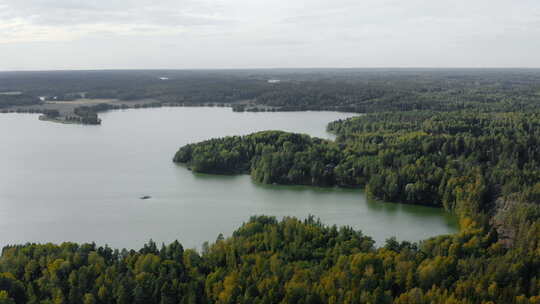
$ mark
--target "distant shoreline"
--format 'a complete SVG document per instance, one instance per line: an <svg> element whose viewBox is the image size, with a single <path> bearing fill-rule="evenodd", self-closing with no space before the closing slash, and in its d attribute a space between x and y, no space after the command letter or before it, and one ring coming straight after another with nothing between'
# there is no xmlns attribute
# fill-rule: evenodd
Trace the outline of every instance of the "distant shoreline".
<svg viewBox="0 0 540 304"><path fill-rule="evenodd" d="M71 121L60 119L50 117L44 114L41 115L37 118L42 121L46 121L58 123L67 124L80 124L74 121Z"/></svg>
<svg viewBox="0 0 540 304"><path fill-rule="evenodd" d="M41 114L39 120L67 124L88 124L79 121L73 118L81 118L75 112L76 108L84 107L95 108L97 113L110 110L154 108L165 107L212 107L231 108L233 112L295 112L318 111L347 112L332 108L301 108L275 107L256 104L253 100L243 100L231 103L199 103L201 104L163 102L153 99L144 99L125 102L117 99L78 99L73 101L50 101L36 105L16 106L0 109L0 113L22 113ZM58 116L52 117L46 114L47 111L58 111ZM91 123L95 125L99 123Z"/></svg>

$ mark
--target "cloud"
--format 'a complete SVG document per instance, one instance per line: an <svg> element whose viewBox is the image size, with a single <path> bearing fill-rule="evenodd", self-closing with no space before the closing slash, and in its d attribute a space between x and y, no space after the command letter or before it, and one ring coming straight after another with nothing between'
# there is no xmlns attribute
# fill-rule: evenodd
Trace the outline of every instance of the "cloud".
<svg viewBox="0 0 540 304"><path fill-rule="evenodd" d="M187 28L223 25L234 22L219 14L219 5L211 5L203 1L181 0L160 0L156 1L144 0L95 0L91 1L71 0L0 0L0 29L1 33L0 42L9 42L25 40L32 41L41 41L48 36L50 40L72 39L88 33L93 33L101 31L105 28L119 34L135 34L147 32L161 33L166 32L181 32ZM12 37L15 33L15 25L19 30L16 38ZM137 29L146 29L138 33Z"/></svg>
<svg viewBox="0 0 540 304"><path fill-rule="evenodd" d="M33 25L56 26L91 24L118 24L135 23L139 24L187 25L196 25L213 24L225 21L217 15L216 6L207 5L203 2L187 0L163 0L159 1L141 0L95 0L91 1L71 0L0 0L0 4L3 8L3 17L23 18Z"/></svg>
<svg viewBox="0 0 540 304"><path fill-rule="evenodd" d="M79 57L67 55L52 61L61 48L100 55L84 63L85 67L95 65L108 68L153 67L212 67L226 65L230 67L269 66L515 66L530 62L529 66L540 66L540 59L535 56L540 50L540 4L537 0L462 0L444 1L420 0L202 0L0 0L0 51L5 58L9 50L10 64L30 64L20 54L33 52L26 43L39 43L39 50L50 57L42 61L44 66L65 62L70 58L76 63ZM100 54L104 44L109 51ZM123 55L114 58L109 53Z"/></svg>

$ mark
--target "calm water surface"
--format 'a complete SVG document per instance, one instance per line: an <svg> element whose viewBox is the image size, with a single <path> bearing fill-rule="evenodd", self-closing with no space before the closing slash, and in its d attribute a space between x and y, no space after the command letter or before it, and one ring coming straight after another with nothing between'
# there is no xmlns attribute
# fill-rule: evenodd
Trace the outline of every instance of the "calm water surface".
<svg viewBox="0 0 540 304"><path fill-rule="evenodd" d="M254 184L248 176L215 176L194 174L170 160L181 145L220 136L245 134L262 130L275 129L306 133L314 136L329 137L324 128L329 121L351 116L351 114L328 112L256 113L235 113L225 108L160 108L154 109L114 111L101 114L103 126L65 125L39 121L36 114L0 114L0 245L29 242L94 242L118 247L137 248L151 238L158 242L168 242L178 239L187 247L198 247L205 241L213 241L220 232L227 236L252 215L296 216L302 218L312 214L329 224L350 225L371 236L380 244L388 237L414 241L441 234L451 233L457 230L456 218L441 210L423 207L369 201L360 190L326 189L292 186L270 186ZM138 199L143 195L153 196L148 200Z"/></svg>

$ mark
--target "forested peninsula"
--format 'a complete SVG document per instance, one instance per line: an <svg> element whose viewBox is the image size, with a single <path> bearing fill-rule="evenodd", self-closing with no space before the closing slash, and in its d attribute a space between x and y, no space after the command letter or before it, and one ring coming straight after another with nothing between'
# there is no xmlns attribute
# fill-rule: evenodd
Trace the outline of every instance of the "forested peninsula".
<svg viewBox="0 0 540 304"><path fill-rule="evenodd" d="M266 131L244 136L236 136L214 139L181 147L174 157L175 162L186 163L195 172L224 174L249 173L255 181L268 184L296 184L322 186L365 187L368 194L383 200L440 207L470 215L491 210L498 198L510 197L514 200L533 202L540 198L540 114L508 112L494 113L413 111L409 112L370 114L349 119L330 123L328 129L337 134L337 141L332 141L279 131Z"/></svg>
<svg viewBox="0 0 540 304"><path fill-rule="evenodd" d="M195 172L227 174L249 173L255 181L263 183L298 184L321 186L363 187L369 195L382 200L442 207L461 217L461 233L438 237L418 244L400 243L390 240L372 256L340 257L336 263L346 273L336 274L340 279L323 277L328 284L319 290L323 293L336 287L344 293L334 298L317 295L312 298L305 294L304 304L316 298L324 303L540 303L538 284L540 276L540 167L540 113L536 111L527 112L481 111L405 111L374 113L330 123L327 129L338 136L335 141L312 138L306 135L272 131L214 139L184 146L174 155L174 161L187 164ZM383 278L402 277L407 288L393 296L395 284L378 285ZM300 281L313 283L309 274ZM425 284L419 282L427 278L436 280ZM355 274L356 264L363 270ZM376 268L382 271L378 280ZM297 286L289 280L286 286ZM292 281L302 276L291 275ZM405 270L411 265L414 273Z"/></svg>
<svg viewBox="0 0 540 304"><path fill-rule="evenodd" d="M31 96L67 96L74 92L87 92L89 98L116 98L123 100L150 98L182 105L201 105L205 102L235 103L234 110L334 110L367 113L361 116L330 123L327 128L337 136L334 141L279 131L267 131L246 135L213 139L180 147L174 158L174 162L187 164L193 171L216 174L249 174L260 183L364 188L370 196L385 201L441 207L460 217L460 232L415 243L390 239L376 247L371 238L349 227L327 226L312 217L303 219L255 216L241 226L228 238L218 235L215 242L203 245L201 251L186 249L178 242L160 246L151 241L139 250L116 250L91 244L30 244L6 246L0 258L0 303L160 303L300 303L311 304L336 303L459 304L540 303L540 97L540 70L345 70L188 72L182 71L32 73L0 74L3 91L20 91ZM0 103L11 110L14 97L2 97ZM27 104L25 97L15 103Z"/></svg>

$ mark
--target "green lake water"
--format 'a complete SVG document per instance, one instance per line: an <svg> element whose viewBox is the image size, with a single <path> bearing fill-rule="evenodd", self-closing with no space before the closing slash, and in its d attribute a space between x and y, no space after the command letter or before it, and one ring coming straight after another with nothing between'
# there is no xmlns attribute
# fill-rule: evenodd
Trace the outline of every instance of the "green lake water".
<svg viewBox="0 0 540 304"><path fill-rule="evenodd" d="M324 130L329 121L352 116L346 113L324 112L236 113L227 108L158 108L153 109L113 111L99 114L103 121L101 126L67 125L41 121L34 114L0 114L0 245L30 242L94 242L115 247L138 248L150 238L159 243L179 240L186 247L199 247L205 241L214 241L220 232L227 236L253 215L294 216L304 218L311 214L319 218L326 224L349 225L374 238L380 246L387 237L395 236L400 240L418 241L433 236L457 231L457 221L454 216L439 209L417 206L369 201L361 190L261 185L252 182L249 176L219 176L195 174L171 161L177 149L184 144L227 135L239 135L269 129L299 132L321 137L332 137ZM142 195L150 195L152 199L140 200Z"/></svg>

